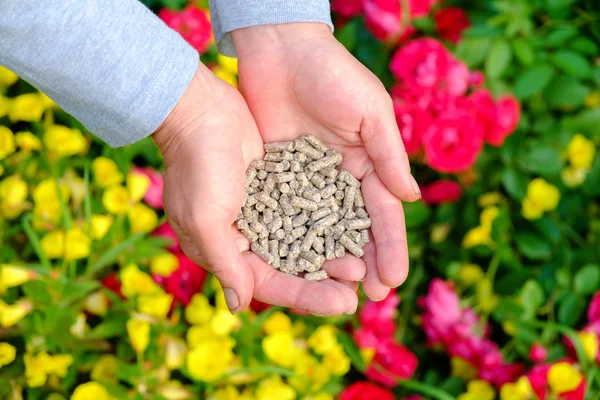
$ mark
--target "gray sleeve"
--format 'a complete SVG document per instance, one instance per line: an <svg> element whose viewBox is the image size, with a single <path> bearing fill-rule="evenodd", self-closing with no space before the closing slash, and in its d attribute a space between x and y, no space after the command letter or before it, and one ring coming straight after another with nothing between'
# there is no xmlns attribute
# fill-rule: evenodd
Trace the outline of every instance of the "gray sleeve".
<svg viewBox="0 0 600 400"><path fill-rule="evenodd" d="M151 134L166 118L186 89L199 63L198 53L142 4L136 0L113 0L109 1L89 0L0 0L0 63L13 71L48 95L66 111L78 118L86 127L112 146L121 146L135 142Z"/></svg>
<svg viewBox="0 0 600 400"><path fill-rule="evenodd" d="M211 19L216 43L220 52L228 56L236 56L236 51L230 34L233 30L250 26L269 24L278 24L298 22L318 22L326 24L333 30L330 11L330 4L328 0L210 0Z"/></svg>

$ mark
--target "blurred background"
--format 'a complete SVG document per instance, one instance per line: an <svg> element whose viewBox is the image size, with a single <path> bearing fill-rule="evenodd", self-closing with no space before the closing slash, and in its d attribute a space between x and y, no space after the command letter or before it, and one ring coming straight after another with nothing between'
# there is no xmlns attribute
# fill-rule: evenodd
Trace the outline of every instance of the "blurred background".
<svg viewBox="0 0 600 400"><path fill-rule="evenodd" d="M162 160L150 138L124 148L110 149L45 96L7 69L0 67L0 399L58 399L373 400L497 400L600 400L600 156L600 4L592 0L502 0L485 2L438 0L332 0L337 39L384 82L394 101L396 117L416 178L422 187L423 201L404 205L412 267L407 282L381 302L362 301L356 316L325 318L255 302L251 308L234 316L227 311L220 285L182 253L162 209ZM219 55L213 42L207 1L145 0L145 4L196 48L216 75L236 87L236 61Z"/></svg>

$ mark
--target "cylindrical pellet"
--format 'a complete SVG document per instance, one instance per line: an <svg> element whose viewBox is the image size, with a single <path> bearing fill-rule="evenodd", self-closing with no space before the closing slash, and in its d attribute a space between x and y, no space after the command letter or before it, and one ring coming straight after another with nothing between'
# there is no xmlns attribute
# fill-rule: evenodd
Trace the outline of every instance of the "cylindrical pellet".
<svg viewBox="0 0 600 400"><path fill-rule="evenodd" d="M325 235L325 241L324 245L325 249L325 256L327 260L331 260L335 259L335 240L334 240L332 232L328 235L326 230Z"/></svg>
<svg viewBox="0 0 600 400"><path fill-rule="evenodd" d="M335 256L336 258L340 258L344 256L345 254L345 247L340 244L338 241L335 245Z"/></svg>
<svg viewBox="0 0 600 400"><path fill-rule="evenodd" d="M333 227L333 235L335 240L339 240L342 235L345 231L346 230L344 221L341 221Z"/></svg>
<svg viewBox="0 0 600 400"><path fill-rule="evenodd" d="M316 202L303 198L297 196L293 196L291 200L291 205L295 207L296 207L310 211L315 211L319 208Z"/></svg>
<svg viewBox="0 0 600 400"><path fill-rule="evenodd" d="M315 238L317 237L317 231L313 225L308 231L304 237L304 238L300 247L301 251L305 252L309 251Z"/></svg>
<svg viewBox="0 0 600 400"><path fill-rule="evenodd" d="M316 268L314 264L304 258L300 257L297 260L297 266L300 271L312 272L317 270L319 268Z"/></svg>
<svg viewBox="0 0 600 400"><path fill-rule="evenodd" d="M335 183L336 186L338 190L344 190L346 188L347 184L344 182L339 181Z"/></svg>
<svg viewBox="0 0 600 400"><path fill-rule="evenodd" d="M314 210L311 214L310 218L313 222L317 221L330 214L331 214L331 212L330 208L322 208L315 211Z"/></svg>
<svg viewBox="0 0 600 400"><path fill-rule="evenodd" d="M303 191L302 196L304 198L313 201L317 203L321 201L321 197L320 192L317 188L313 187L308 187Z"/></svg>
<svg viewBox="0 0 600 400"><path fill-rule="evenodd" d="M242 234L252 243L257 241L258 239L258 235L254 232L248 228L244 228L246 229L241 229Z"/></svg>
<svg viewBox="0 0 600 400"><path fill-rule="evenodd" d="M356 213L351 209L350 209L346 211L344 215L344 219L349 220L354 220L356 217Z"/></svg>
<svg viewBox="0 0 600 400"><path fill-rule="evenodd" d="M321 174L328 178L333 178L333 179L337 178L337 176L339 172L339 170L333 167L328 167L321 170L320 171Z"/></svg>
<svg viewBox="0 0 600 400"><path fill-rule="evenodd" d="M317 237L313 242L312 247L317 253L318 254L324 254L325 251L324 244L325 239L322 237Z"/></svg>
<svg viewBox="0 0 600 400"><path fill-rule="evenodd" d="M337 215L337 214L332 213L328 215L315 222L311 229L317 230L316 231L321 235L325 228L332 226L337 223L339 219Z"/></svg>
<svg viewBox="0 0 600 400"><path fill-rule="evenodd" d="M289 253L289 244L283 243L281 243L279 247L279 256L282 257L287 257Z"/></svg>
<svg viewBox="0 0 600 400"><path fill-rule="evenodd" d="M277 201L279 201L281 194L279 190L278 189L274 189L270 194L271 197ZM277 210L276 208L275 210ZM279 208L279 205L278 206Z"/></svg>
<svg viewBox="0 0 600 400"><path fill-rule="evenodd" d="M323 157L324 157L324 152L321 152L316 149L306 142L305 142L301 140L297 140L295 143L295 150L298 152L305 154L305 155L314 159L319 159Z"/></svg>
<svg viewBox="0 0 600 400"><path fill-rule="evenodd" d="M246 173L245 178L246 186L248 186L253 182L256 177L257 173L257 171L256 169L251 167Z"/></svg>
<svg viewBox="0 0 600 400"><path fill-rule="evenodd" d="M281 183L278 187L280 193L285 194L289 193L291 189L288 183Z"/></svg>
<svg viewBox="0 0 600 400"><path fill-rule="evenodd" d="M266 153L277 153L285 151L290 151L288 152L294 151L295 145L296 144L292 141L289 141L285 142L276 142L268 143L264 144L264 148Z"/></svg>
<svg viewBox="0 0 600 400"><path fill-rule="evenodd" d="M290 163L290 171L295 173L303 171L302 170L302 166L300 162L295 160L291 160Z"/></svg>
<svg viewBox="0 0 600 400"><path fill-rule="evenodd" d="M238 220L236 224L237 224L238 229L242 230L243 229L247 229L249 228L249 224L245 219L241 219L239 220Z"/></svg>
<svg viewBox="0 0 600 400"><path fill-rule="evenodd" d="M334 196L336 200L343 200L345 195L344 196L344 191L340 190L337 190Z"/></svg>
<svg viewBox="0 0 600 400"><path fill-rule="evenodd" d="M268 172L272 172L279 173L283 172L284 168L283 164L275 162L265 162L265 170Z"/></svg>
<svg viewBox="0 0 600 400"><path fill-rule="evenodd" d="M362 219L358 219L346 220L345 222L347 231L348 230L359 230L368 229L371 225L371 220L368 218L364 218Z"/></svg>
<svg viewBox="0 0 600 400"><path fill-rule="evenodd" d="M361 247L362 238L360 232L358 231L347 231L346 234L347 235L356 243Z"/></svg>
<svg viewBox="0 0 600 400"><path fill-rule="evenodd" d="M258 202L255 206L256 210L261 213L267 208L265 204L261 202Z"/></svg>
<svg viewBox="0 0 600 400"><path fill-rule="evenodd" d="M315 172L325 168L334 166L340 164L342 161L342 157L339 153L332 156L324 157L310 163L305 167L307 171Z"/></svg>
<svg viewBox="0 0 600 400"><path fill-rule="evenodd" d="M286 216L290 216L295 214L295 212L291 204L287 195L282 195L280 198L279 204L280 204L282 208L284 213ZM292 197L295 198L296 196Z"/></svg>
<svg viewBox="0 0 600 400"><path fill-rule="evenodd" d="M266 161L273 162L278 162L282 161L282 153L266 153L263 159Z"/></svg>
<svg viewBox="0 0 600 400"><path fill-rule="evenodd" d="M303 137L304 140L317 150L324 153L330 150L329 149L320 139L319 140L316 136L312 135L307 135Z"/></svg>
<svg viewBox="0 0 600 400"><path fill-rule="evenodd" d="M291 233L292 236L294 240L298 239L304 236L304 235L307 231L307 228L304 226L300 226L298 227L293 229Z"/></svg>
<svg viewBox="0 0 600 400"><path fill-rule="evenodd" d="M319 281L327 279L327 275L326 271L322 270L318 270L318 271L307 273L304 275L304 279L312 281Z"/></svg>
<svg viewBox="0 0 600 400"><path fill-rule="evenodd" d="M286 161L290 161L290 162L294 159L293 157L293 153L288 151L284 151L283 153L282 151L282 160Z"/></svg>
<svg viewBox="0 0 600 400"><path fill-rule="evenodd" d="M295 152L297 153L294 153L294 160L295 160L301 163L305 163L308 161L308 157L304 154L299 152Z"/></svg>
<svg viewBox="0 0 600 400"><path fill-rule="evenodd" d="M273 178L275 182L280 184L283 183L290 182L295 179L295 174L292 172L281 172L283 173L279 173L275 174Z"/></svg>
<svg viewBox="0 0 600 400"><path fill-rule="evenodd" d="M363 256L364 252L361 247L346 234L343 234L340 239L339 242L345 248L356 257L361 257Z"/></svg>
<svg viewBox="0 0 600 400"><path fill-rule="evenodd" d="M360 208L356 209L356 214L357 218L368 218L368 215L365 209L363 208ZM355 206L356 204L356 198L355 200Z"/></svg>
<svg viewBox="0 0 600 400"><path fill-rule="evenodd" d="M311 179L311 183L319 189L319 190L323 189L326 185L326 183L323 177L319 174L315 174Z"/></svg>
<svg viewBox="0 0 600 400"><path fill-rule="evenodd" d="M283 223L282 219L279 214L276 214L273 219L273 220L268 226L269 231L270 233L274 233L279 229L282 227Z"/></svg>
<svg viewBox="0 0 600 400"><path fill-rule="evenodd" d="M326 199L329 198L335 194L337 190L336 186L334 184L330 184L326 186L320 191L321 197L322 199Z"/></svg>
<svg viewBox="0 0 600 400"><path fill-rule="evenodd" d="M342 208L347 211L348 210L352 210L354 203L354 196L357 189L354 187L350 185L346 187L343 202L343 206Z"/></svg>
<svg viewBox="0 0 600 400"><path fill-rule="evenodd" d="M308 179L308 178L304 172L298 172L300 173L296 173L296 179L300 184L300 186L308 186L310 183Z"/></svg>
<svg viewBox="0 0 600 400"><path fill-rule="evenodd" d="M257 174L257 178L260 180L265 180L267 178L268 174L265 170L259 170Z"/></svg>
<svg viewBox="0 0 600 400"><path fill-rule="evenodd" d="M258 242L253 242L251 245L251 250L262 259L266 262L271 265L273 262L273 257L266 248L262 247Z"/></svg>
<svg viewBox="0 0 600 400"><path fill-rule="evenodd" d="M283 230L287 233L292 231L293 230L292 219L291 217L286 215L282 217L283 223Z"/></svg>
<svg viewBox="0 0 600 400"><path fill-rule="evenodd" d="M273 257L272 265L276 268L279 268L280 266L279 245L279 241L277 240L270 240L268 244L269 246L269 252Z"/></svg>
<svg viewBox="0 0 600 400"><path fill-rule="evenodd" d="M255 160L251 162L250 167L254 168L258 170L264 170L265 168L265 161L263 160Z"/></svg>
<svg viewBox="0 0 600 400"><path fill-rule="evenodd" d="M286 233L283 229L279 229L273 234L275 239L279 240L283 240L285 238L286 234Z"/></svg>
<svg viewBox="0 0 600 400"><path fill-rule="evenodd" d="M269 193L272 192L275 187L275 182L272 175L268 175L264 182L263 188L262 189L265 193Z"/></svg>
<svg viewBox="0 0 600 400"><path fill-rule="evenodd" d="M305 225L306 223L309 219L309 214L306 210L302 210L300 214L293 218L292 223L292 224L294 228Z"/></svg>
<svg viewBox="0 0 600 400"><path fill-rule="evenodd" d="M294 237L290 234L286 234L283 240L285 244L292 244L294 241Z"/></svg>
<svg viewBox="0 0 600 400"><path fill-rule="evenodd" d="M346 171L343 171L347 173L345 174L344 175L344 183L345 181L348 185L356 188L360 188L361 184L360 183L353 175Z"/></svg>
<svg viewBox="0 0 600 400"><path fill-rule="evenodd" d="M276 209L278 204L276 200L269 196L266 192L262 191L263 192L256 193L255 195L258 201L259 201L263 203L268 207L272 209Z"/></svg>
<svg viewBox="0 0 600 400"><path fill-rule="evenodd" d="M364 201L361 190L356 190L355 194L354 205L357 207L363 207L365 206Z"/></svg>
<svg viewBox="0 0 600 400"><path fill-rule="evenodd" d="M368 228L360 231L361 235L361 241L363 245L363 246L369 243L370 241Z"/></svg>

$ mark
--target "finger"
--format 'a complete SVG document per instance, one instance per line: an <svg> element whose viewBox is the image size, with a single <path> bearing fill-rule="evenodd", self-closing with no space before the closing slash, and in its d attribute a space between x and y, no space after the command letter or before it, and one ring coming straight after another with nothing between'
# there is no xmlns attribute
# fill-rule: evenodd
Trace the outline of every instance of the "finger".
<svg viewBox="0 0 600 400"><path fill-rule="evenodd" d="M369 110L364 117L361 127L361 136L367 151L373 162L376 171L387 188L398 198L405 201L417 201L421 196L418 185L410 173L410 166L407 156L395 118L392 103L387 97L384 101L380 101Z"/></svg>
<svg viewBox="0 0 600 400"><path fill-rule="evenodd" d="M386 298L390 291L389 287L382 283L379 277L377 266L377 250L374 242L371 242L364 247L364 254L362 258L366 265L367 271L365 279L362 283L363 290L368 298L374 301L380 301Z"/></svg>
<svg viewBox="0 0 600 400"><path fill-rule="evenodd" d="M340 279L334 279L338 282L346 286L354 292L356 293L357 292L359 287L359 283L355 281L351 281Z"/></svg>
<svg viewBox="0 0 600 400"><path fill-rule="evenodd" d="M326 271L329 276L338 280L344 280L358 282L365 278L366 270L365 264L361 259L348 254L343 257L325 262L322 269Z"/></svg>
<svg viewBox="0 0 600 400"><path fill-rule="evenodd" d="M377 270L381 282L391 288L401 285L406 279L408 271L408 251L406 239L405 221L401 201L388 191L376 174L372 173L363 179L363 195L366 208L372 221L371 229L376 247Z"/></svg>
<svg viewBox="0 0 600 400"><path fill-rule="evenodd" d="M314 314L334 316L344 314L352 314L356 311L358 304L358 298L355 292L343 284L330 279L317 282L309 281L299 277L277 271L250 252L245 252L242 256L245 263L250 266L255 280L254 284L255 290L254 295L255 299L267 303L303 310Z"/></svg>

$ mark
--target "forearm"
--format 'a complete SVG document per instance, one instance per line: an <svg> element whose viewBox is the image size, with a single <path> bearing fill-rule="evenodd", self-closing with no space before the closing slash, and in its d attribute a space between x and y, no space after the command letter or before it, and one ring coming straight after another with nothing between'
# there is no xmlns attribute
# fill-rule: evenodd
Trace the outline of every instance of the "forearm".
<svg viewBox="0 0 600 400"><path fill-rule="evenodd" d="M176 33L167 27L137 0L123 0L101 3L95 0L24 0L18 1L0 0L0 64L4 65L47 94L64 109L76 117L89 129L112 146L119 146L132 143L150 134L164 121L186 89L199 63L198 54Z"/></svg>

